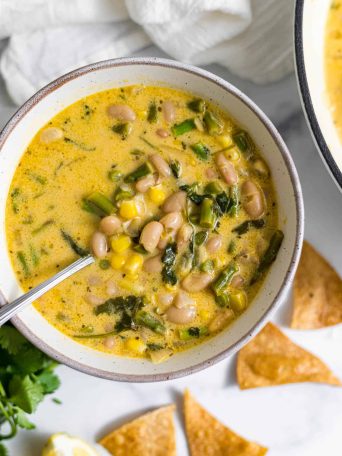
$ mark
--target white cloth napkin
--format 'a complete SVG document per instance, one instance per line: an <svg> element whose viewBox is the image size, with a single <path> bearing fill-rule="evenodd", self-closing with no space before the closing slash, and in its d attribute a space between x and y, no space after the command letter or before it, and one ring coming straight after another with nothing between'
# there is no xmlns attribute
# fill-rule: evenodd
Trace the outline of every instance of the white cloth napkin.
<svg viewBox="0 0 342 456"><path fill-rule="evenodd" d="M10 37L0 59L0 70L12 99L19 105L41 87L62 74L83 65L105 59L127 56L153 43L175 59L198 65L205 65L216 62L230 69L233 73L258 83L267 83L280 78L292 70L292 1L288 0L0 0L0 39Z"/></svg>

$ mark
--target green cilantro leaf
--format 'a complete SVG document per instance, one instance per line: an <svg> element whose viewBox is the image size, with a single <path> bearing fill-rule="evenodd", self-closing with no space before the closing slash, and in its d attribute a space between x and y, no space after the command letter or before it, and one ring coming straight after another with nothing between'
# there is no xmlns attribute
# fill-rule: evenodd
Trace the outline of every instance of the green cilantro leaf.
<svg viewBox="0 0 342 456"><path fill-rule="evenodd" d="M14 327L5 325L0 328L0 345L3 349L7 350L10 355L16 355L23 347L28 342Z"/></svg>
<svg viewBox="0 0 342 456"><path fill-rule="evenodd" d="M43 397L43 386L38 382L33 382L28 375L22 378L16 374L10 381L9 386L10 400L16 405L21 408L24 412L29 413L33 413L36 409L38 404L42 401Z"/></svg>
<svg viewBox="0 0 342 456"><path fill-rule="evenodd" d="M27 416L23 410L19 408L16 408L17 415L16 416L16 421L18 426L24 429L31 430L31 429L35 429L35 425L28 420ZM1 456L1 452L0 455Z"/></svg>
<svg viewBox="0 0 342 456"><path fill-rule="evenodd" d="M40 383L42 385L44 394L49 394L54 392L60 385L60 381L58 377L52 372L48 370L44 370L42 373L37 376L37 379Z"/></svg>
<svg viewBox="0 0 342 456"><path fill-rule="evenodd" d="M0 456L8 456L8 452L4 445L0 443Z"/></svg>

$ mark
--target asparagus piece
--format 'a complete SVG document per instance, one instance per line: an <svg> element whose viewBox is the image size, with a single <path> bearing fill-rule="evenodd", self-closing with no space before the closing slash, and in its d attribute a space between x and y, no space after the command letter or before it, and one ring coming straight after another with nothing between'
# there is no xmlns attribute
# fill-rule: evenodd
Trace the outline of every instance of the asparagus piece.
<svg viewBox="0 0 342 456"><path fill-rule="evenodd" d="M78 255L82 257L87 256L89 253L89 251L85 249L78 245L78 243L67 233L63 230L61 230L61 234L63 238L70 246L74 252Z"/></svg>
<svg viewBox="0 0 342 456"><path fill-rule="evenodd" d="M164 325L156 318L152 315L145 311L141 310L139 311L138 311L135 317L135 323L142 326L146 327L159 334L164 334L166 329Z"/></svg>
<svg viewBox="0 0 342 456"><path fill-rule="evenodd" d="M222 133L223 128L223 124L221 120L215 116L213 112L207 110L204 115L203 120L207 130L210 135L218 135Z"/></svg>
<svg viewBox="0 0 342 456"><path fill-rule="evenodd" d="M200 231L196 233L194 237L195 245L198 246L199 246L205 243L208 238L208 231Z"/></svg>
<svg viewBox="0 0 342 456"><path fill-rule="evenodd" d="M235 185L230 188L230 194L231 202L230 206L229 215L232 217L236 217L238 213L239 207L239 195L238 186Z"/></svg>
<svg viewBox="0 0 342 456"><path fill-rule="evenodd" d="M214 269L214 264L213 260L209 259L205 261L199 266L200 271L205 272L212 272Z"/></svg>
<svg viewBox="0 0 342 456"><path fill-rule="evenodd" d="M194 119L187 119L182 122L178 124L174 124L171 130L174 136L177 137L186 133L196 128L195 124Z"/></svg>
<svg viewBox="0 0 342 456"><path fill-rule="evenodd" d="M222 193L224 190L222 186L219 182L213 181L207 184L204 189L205 193L215 195Z"/></svg>
<svg viewBox="0 0 342 456"><path fill-rule="evenodd" d="M197 98L187 103L187 107L192 111L198 113L204 113L206 105L204 100L199 98Z"/></svg>
<svg viewBox="0 0 342 456"><path fill-rule="evenodd" d="M205 228L214 229L217 222L217 216L214 209L214 202L212 199L208 198L204 198L202 204L201 203L200 220L200 226L201 226Z"/></svg>
<svg viewBox="0 0 342 456"><path fill-rule="evenodd" d="M208 160L208 159L210 155L210 151L208 147L202 143L200 142L197 143L190 146L191 148L199 159L204 160Z"/></svg>
<svg viewBox="0 0 342 456"><path fill-rule="evenodd" d="M119 123L113 126L112 127L112 131L120 135L121 135L122 139L126 139L129 134L130 134L132 130L132 126L130 123L126 122L127 123Z"/></svg>
<svg viewBox="0 0 342 456"><path fill-rule="evenodd" d="M208 328L206 327L190 327L188 328L179 330L179 338L184 341L186 341L201 337L207 334L208 332Z"/></svg>
<svg viewBox="0 0 342 456"><path fill-rule="evenodd" d="M122 172L120 172L120 171L115 169L108 172L108 178L113 182L118 182L123 176Z"/></svg>
<svg viewBox="0 0 342 456"><path fill-rule="evenodd" d="M254 228L259 229L263 228L265 225L265 220L263 219L260 219L256 220L248 220L244 222L232 229L232 232L235 232L240 235L244 234L248 232L250 228Z"/></svg>
<svg viewBox="0 0 342 456"><path fill-rule="evenodd" d="M65 137L64 140L64 142L69 143L87 152L96 150L96 147L92 147L85 144L81 142L79 142L67 137Z"/></svg>
<svg viewBox="0 0 342 456"><path fill-rule="evenodd" d="M182 173L182 168L180 162L176 160L170 162L170 168L172 172L172 173L177 180L181 175Z"/></svg>
<svg viewBox="0 0 342 456"><path fill-rule="evenodd" d="M221 273L214 283L213 282L212 288L216 296L219 296L224 290L229 283L233 276L238 270L238 267L235 262L231 262Z"/></svg>
<svg viewBox="0 0 342 456"><path fill-rule="evenodd" d="M43 230L50 225L54 224L54 220L47 220L41 225L32 231L32 235L35 235L39 233Z"/></svg>
<svg viewBox="0 0 342 456"><path fill-rule="evenodd" d="M26 256L25 256L24 252L20 251L17 252L17 257L20 263L24 273L25 277L28 277L30 274L30 270L28 264L26 260Z"/></svg>
<svg viewBox="0 0 342 456"><path fill-rule="evenodd" d="M97 209L102 212L102 215L109 215L115 212L115 207L113 204L106 196L99 192L94 192L88 196L85 200L90 206L92 205L96 206Z"/></svg>
<svg viewBox="0 0 342 456"><path fill-rule="evenodd" d="M253 142L251 138L247 132L242 130L233 134L233 141L244 155L246 159L250 159L253 156L255 147Z"/></svg>
<svg viewBox="0 0 342 456"><path fill-rule="evenodd" d="M156 123L157 119L157 113L158 113L156 104L153 100L149 105L147 119L149 123Z"/></svg>
<svg viewBox="0 0 342 456"><path fill-rule="evenodd" d="M154 172L154 170L152 166L149 162L145 162L135 170L129 174L124 178L124 182L128 183L132 183L135 182L141 178L146 176Z"/></svg>
<svg viewBox="0 0 342 456"><path fill-rule="evenodd" d="M229 306L230 302L229 295L227 292L224 292L219 295L215 296L215 300L216 304L220 307L225 307Z"/></svg>
<svg viewBox="0 0 342 456"><path fill-rule="evenodd" d="M261 260L257 269L254 275L251 280L251 284L254 284L260 277L276 259L278 253L284 238L284 233L280 230L276 230L273 234L270 240L269 245Z"/></svg>
<svg viewBox="0 0 342 456"><path fill-rule="evenodd" d="M114 196L114 198L116 202L121 201L127 199L129 199L135 195L134 190L128 186L119 186L116 190Z"/></svg>

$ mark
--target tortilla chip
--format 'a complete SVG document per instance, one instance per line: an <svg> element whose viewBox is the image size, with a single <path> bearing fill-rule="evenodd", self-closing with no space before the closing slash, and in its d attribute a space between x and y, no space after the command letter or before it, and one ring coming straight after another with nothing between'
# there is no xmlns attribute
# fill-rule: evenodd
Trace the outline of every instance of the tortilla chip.
<svg viewBox="0 0 342 456"><path fill-rule="evenodd" d="M333 268L309 243L305 241L303 247L301 258L294 282L294 308L292 318L291 327L298 329L314 329L337 324L342 322L342 280Z"/></svg>
<svg viewBox="0 0 342 456"><path fill-rule="evenodd" d="M267 448L261 446L253 442L250 442L236 434L217 420L195 401L187 389L184 395L184 407L186 431L190 452L192 456L261 456L267 454Z"/></svg>
<svg viewBox="0 0 342 456"><path fill-rule="evenodd" d="M238 353L237 366L237 377L238 383L241 389L269 386L289 383L308 382L326 383L333 385L341 385L340 380L336 378L327 366L317 357L295 344L274 325L272 323L268 323L261 332Z"/></svg>
<svg viewBox="0 0 342 456"><path fill-rule="evenodd" d="M174 429L173 413L176 406L170 405L158 409L143 415L113 431L98 442L105 447L110 454L117 456L176 456L175 427Z"/></svg>

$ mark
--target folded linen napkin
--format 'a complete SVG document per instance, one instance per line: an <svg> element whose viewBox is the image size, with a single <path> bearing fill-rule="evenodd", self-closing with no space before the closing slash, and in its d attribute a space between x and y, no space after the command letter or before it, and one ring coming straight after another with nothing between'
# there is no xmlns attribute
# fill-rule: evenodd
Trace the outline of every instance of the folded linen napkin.
<svg viewBox="0 0 342 456"><path fill-rule="evenodd" d="M83 65L105 59L127 56L153 43L175 59L198 65L205 65L216 62L230 69L233 73L258 83L266 83L280 78L292 69L291 19L293 6L291 1L278 0L64 0L0 0L0 38L10 37L0 59L0 71L5 81L9 94L16 103L20 104L40 88L62 74Z"/></svg>

